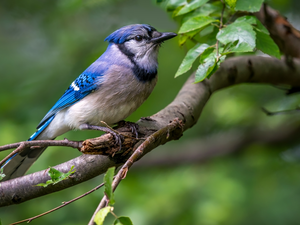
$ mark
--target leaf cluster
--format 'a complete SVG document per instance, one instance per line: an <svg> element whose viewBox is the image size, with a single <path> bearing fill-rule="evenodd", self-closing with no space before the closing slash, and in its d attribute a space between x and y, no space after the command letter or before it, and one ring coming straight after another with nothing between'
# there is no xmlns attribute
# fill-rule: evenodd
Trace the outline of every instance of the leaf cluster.
<svg viewBox="0 0 300 225"><path fill-rule="evenodd" d="M189 71L195 62L197 62L197 66L195 82L199 82L209 77L214 73L229 54L240 54L252 52L259 50L266 54L279 58L280 54L278 47L271 38L268 31L258 19L254 16L249 14L260 10L263 0L256 0L252 1L246 0L220 0L216 1L202 0L194 0L190 1L182 0L157 0L166 10L172 14L173 19L179 23L179 45L187 45L188 40L192 42L193 46L189 50L178 69L175 75L177 77ZM237 15L243 14L242 17Z"/></svg>

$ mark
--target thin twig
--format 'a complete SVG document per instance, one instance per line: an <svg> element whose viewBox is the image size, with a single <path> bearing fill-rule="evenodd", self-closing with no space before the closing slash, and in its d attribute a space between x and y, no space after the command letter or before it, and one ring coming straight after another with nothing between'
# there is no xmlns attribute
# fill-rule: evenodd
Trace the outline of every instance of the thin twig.
<svg viewBox="0 0 300 225"><path fill-rule="evenodd" d="M219 40L217 40L216 45L216 52L217 62L219 59L219 49L218 51L219 47Z"/></svg>
<svg viewBox="0 0 300 225"><path fill-rule="evenodd" d="M294 108L296 109L291 109L278 111L272 112L263 107L261 108L264 113L269 116L284 114L292 113L296 112L299 112L300 111L300 107Z"/></svg>
<svg viewBox="0 0 300 225"><path fill-rule="evenodd" d="M97 186L91 190L71 200L66 202L63 202L62 205L59 206L48 211L33 217L20 221L13 223L10 225L14 225L26 222L28 223L32 221L33 220L48 214L57 210L77 200L86 196L102 187L104 184L105 183L101 183L101 184Z"/></svg>
<svg viewBox="0 0 300 225"><path fill-rule="evenodd" d="M0 166L1 166L9 159L15 154L22 151L25 147L26 146L23 141L21 144L20 142L20 145L13 151L3 159L0 161Z"/></svg>
<svg viewBox="0 0 300 225"><path fill-rule="evenodd" d="M222 29L223 27L223 19L225 7L225 3L221 0L221 1L223 4L223 6L221 14L220 23L220 27L218 28Z"/></svg>
<svg viewBox="0 0 300 225"><path fill-rule="evenodd" d="M8 150L14 148L16 148L23 143L24 145L25 143L26 147L37 146L41 147L54 146L64 146L76 148L81 148L82 141L71 141L67 139L63 139L65 140L42 140L26 141L15 143L0 146L0 151Z"/></svg>
<svg viewBox="0 0 300 225"><path fill-rule="evenodd" d="M220 31L223 27L223 19L225 7L225 3L221 0L221 1L223 4L223 9L222 7L220 22L219 29ZM216 49L217 63L219 60L219 40L217 40L216 45Z"/></svg>
<svg viewBox="0 0 300 225"><path fill-rule="evenodd" d="M75 148L81 148L82 146L82 142L80 141L70 141L66 139L62 140L42 140L26 141L10 144L2 146L0 146L0 151L3 151L8 150L13 148L17 148L16 149L3 159L0 162L0 166L1 166L10 158L16 153L20 152L27 147L38 147L59 146L65 146Z"/></svg>
<svg viewBox="0 0 300 225"><path fill-rule="evenodd" d="M112 186L114 192L121 180L125 178L129 169L133 164L135 162L142 156L146 148L147 148L154 144L157 140L161 140L163 138L168 139L170 133L176 129L181 128L182 130L182 122L178 119L174 119L170 124L154 133L146 138L146 139L134 152L118 172L113 181ZM93 225L94 223L94 219L99 210L105 207L107 204L109 200L106 195L104 195L88 224L89 225Z"/></svg>

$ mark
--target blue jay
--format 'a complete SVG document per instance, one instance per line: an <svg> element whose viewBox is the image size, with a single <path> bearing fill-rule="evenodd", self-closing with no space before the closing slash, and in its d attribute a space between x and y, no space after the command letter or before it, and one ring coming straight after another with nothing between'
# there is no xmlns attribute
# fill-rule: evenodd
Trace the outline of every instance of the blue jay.
<svg viewBox="0 0 300 225"><path fill-rule="evenodd" d="M105 52L80 75L69 87L62 96L39 123L37 130L28 140L51 140L73 129L91 129L103 126L101 120L107 124L112 125L126 118L140 106L148 97L152 91L157 81L157 57L159 48L162 42L176 36L176 33L164 32L159 32L150 25L140 24L135 24L122 27L111 34L105 39L109 44ZM37 159L46 148L38 148L32 149L28 148L21 152L16 154L6 161L2 167L5 175L4 180L15 178L24 175L29 168Z"/></svg>

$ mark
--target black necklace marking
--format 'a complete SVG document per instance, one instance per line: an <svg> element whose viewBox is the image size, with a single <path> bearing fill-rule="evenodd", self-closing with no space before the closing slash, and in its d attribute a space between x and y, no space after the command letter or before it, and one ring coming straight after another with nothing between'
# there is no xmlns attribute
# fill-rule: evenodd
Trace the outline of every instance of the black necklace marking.
<svg viewBox="0 0 300 225"><path fill-rule="evenodd" d="M157 69L156 69L153 71L148 71L143 68L142 68L138 65L136 63L133 58L134 58L134 54L127 49L123 44L117 44L118 47L121 52L128 57L133 64L134 65L132 69L133 71L133 72L139 81L144 82L149 82L155 78L157 74Z"/></svg>

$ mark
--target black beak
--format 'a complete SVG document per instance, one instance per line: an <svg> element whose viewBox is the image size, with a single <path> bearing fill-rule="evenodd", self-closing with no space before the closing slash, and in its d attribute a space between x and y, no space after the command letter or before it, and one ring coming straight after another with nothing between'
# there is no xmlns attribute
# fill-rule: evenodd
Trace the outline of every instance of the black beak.
<svg viewBox="0 0 300 225"><path fill-rule="evenodd" d="M168 32L163 32L165 33L160 33L160 36L154 37L149 41L155 43L160 43L164 41L172 38L178 35L176 33Z"/></svg>

